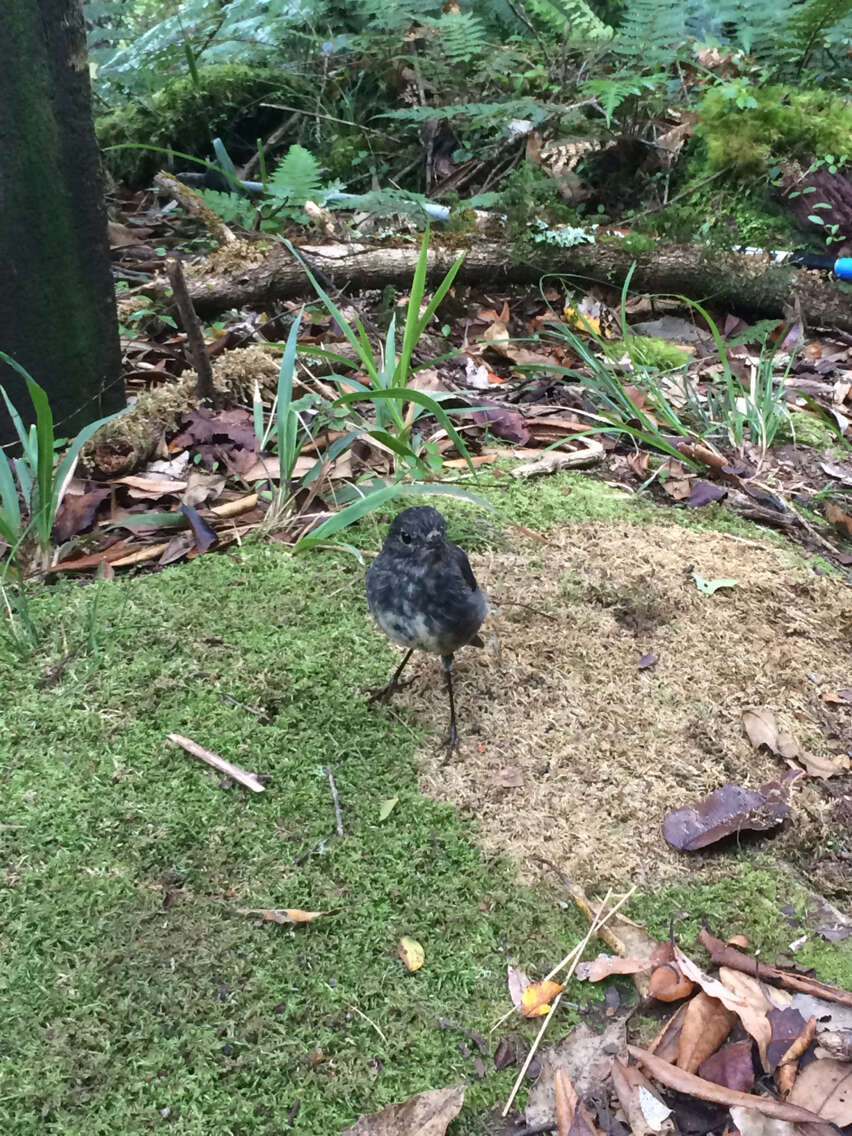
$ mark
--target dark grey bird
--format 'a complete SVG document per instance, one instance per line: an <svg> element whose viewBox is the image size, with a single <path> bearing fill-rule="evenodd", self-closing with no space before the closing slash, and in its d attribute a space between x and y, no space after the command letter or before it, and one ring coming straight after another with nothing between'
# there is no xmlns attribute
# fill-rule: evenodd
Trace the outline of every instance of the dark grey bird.
<svg viewBox="0 0 852 1136"><path fill-rule="evenodd" d="M446 520L438 510L428 506L408 508L396 517L389 529L381 552L366 573L366 591L370 610L379 627L391 641L409 649L387 685L371 693L371 702L388 699L400 685L399 678L414 649L439 655L445 672L450 714L448 749L450 754L457 744L457 734L452 678L453 654L466 644L483 645L477 633L488 610L487 597L478 587L466 553L446 538Z"/></svg>

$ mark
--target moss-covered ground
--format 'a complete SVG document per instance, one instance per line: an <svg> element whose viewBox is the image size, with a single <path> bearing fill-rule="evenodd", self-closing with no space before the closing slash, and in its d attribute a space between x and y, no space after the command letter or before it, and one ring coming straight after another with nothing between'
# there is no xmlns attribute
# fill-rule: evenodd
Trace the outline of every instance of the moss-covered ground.
<svg viewBox="0 0 852 1136"><path fill-rule="evenodd" d="M479 1133L478 1117L506 1095L515 1070L475 1077L472 1059L460 1052L461 1028L485 1033L506 1008L506 963L541 977L583 933L583 920L557 889L520 887L508 862L488 857L477 847L475 824L418 792L415 754L426 738L411 718L369 711L361 690L385 678L394 656L370 623L363 595L363 569L352 556L321 553L296 558L270 543L207 556L164 572L86 585L61 583L32 600L43 646L23 659L0 653L3 918L0 924L0 1128L6 1136L132 1136L162 1129L178 1136L272 1136L285 1131L332 1135L363 1113L429 1088L467 1081L467 1102L454 1133ZM658 935L683 911L679 940L692 947L703 915L719 935L744 931L768 958L794 937L779 908L788 902L804 913L808 897L774 865L770 852L733 852L730 877L718 883L637 895L629 911ZM649 509L596 482L568 475L491 494L511 519L537 529L583 517L642 520ZM265 794L221 786L219 776L166 741L168 732L182 733L269 778ZM453 535L468 545L511 540L511 529L456 505L447 507ZM852 984L849 954L842 946L807 946L798 957L819 967L821 978ZM280 926L237 914L236 908L335 909L309 926ZM402 934L419 940L427 958L420 972L409 974L395 955ZM366 548L377 548L386 518L373 518L352 538ZM337 837L326 765L338 787L345 836ZM575 984L568 997L580 1003L601 994ZM380 822L381 803L395 796L397 807ZM566 1008L552 1041L575 1020Z"/></svg>

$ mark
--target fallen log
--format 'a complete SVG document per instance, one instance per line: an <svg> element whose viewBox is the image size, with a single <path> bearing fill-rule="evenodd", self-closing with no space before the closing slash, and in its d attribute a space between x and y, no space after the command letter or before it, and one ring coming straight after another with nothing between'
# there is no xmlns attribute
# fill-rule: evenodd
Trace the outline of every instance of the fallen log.
<svg viewBox="0 0 852 1136"><path fill-rule="evenodd" d="M630 252L622 240L614 237L565 249L544 245L519 255L500 242L473 239L457 279L472 284L491 286L537 282L545 274L568 276L581 288L596 283L619 289L632 265L636 265L630 288L638 292L682 294L695 300L712 302L747 318L785 318L798 309L808 326L834 327L852 332L852 289L825 274L774 263L768 255L709 250L696 246L659 243L640 253ZM186 270L189 295L198 313L209 317L229 308L254 307L278 299L312 293L303 267L282 244L263 249L257 242L240 242L217 251L201 263ZM390 283L405 289L410 283L418 253L418 248L340 244L299 246L311 265L338 287L352 290L381 289ZM446 273L463 247L456 240L445 245L437 237L429 250L429 276L432 281ZM169 284L163 276L146 285L146 294L164 299Z"/></svg>

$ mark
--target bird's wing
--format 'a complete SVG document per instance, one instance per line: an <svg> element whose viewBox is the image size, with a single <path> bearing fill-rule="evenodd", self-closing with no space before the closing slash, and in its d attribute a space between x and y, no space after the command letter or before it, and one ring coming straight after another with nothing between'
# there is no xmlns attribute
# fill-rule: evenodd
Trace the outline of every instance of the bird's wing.
<svg viewBox="0 0 852 1136"><path fill-rule="evenodd" d="M447 540L448 551L459 570L465 583L469 586L471 591L477 591L477 584L468 558L466 554L461 548Z"/></svg>

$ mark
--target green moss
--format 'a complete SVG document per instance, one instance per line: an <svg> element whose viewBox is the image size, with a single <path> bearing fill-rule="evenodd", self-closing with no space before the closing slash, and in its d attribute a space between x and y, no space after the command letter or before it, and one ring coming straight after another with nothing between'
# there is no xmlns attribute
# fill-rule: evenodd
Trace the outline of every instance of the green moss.
<svg viewBox="0 0 852 1136"><path fill-rule="evenodd" d="M690 360L689 352L675 344L659 338L631 334L627 339L604 344L604 351L609 358L616 360L626 353L635 366L656 370L671 370L682 366Z"/></svg>
<svg viewBox="0 0 852 1136"><path fill-rule="evenodd" d="M96 120L96 130L107 167L114 176L133 185L145 182L168 161L165 155L143 149L109 149L116 146L157 146L196 156L209 155L213 137L221 137L237 163L241 159L240 147L245 148L245 136L253 139L263 135L276 113L259 107L261 101L285 99L289 88L278 70L238 63L199 68L197 87L189 75L169 80L144 104L130 102ZM177 168L182 168L179 158Z"/></svg>
<svg viewBox="0 0 852 1136"><path fill-rule="evenodd" d="M852 120L847 102L829 90L801 90L778 84L748 89L755 106L740 108L729 95L728 86L721 84L710 87L704 92L698 107L699 120L695 131L705 141L709 166L715 170L730 166L740 175L765 173L774 162L797 160L809 164L813 159L828 153L837 154L852 153Z"/></svg>
<svg viewBox="0 0 852 1136"><path fill-rule="evenodd" d="M837 442L837 434L826 421L813 414L803 412L792 415L782 426L777 435L777 442L792 441L809 446L822 451Z"/></svg>

